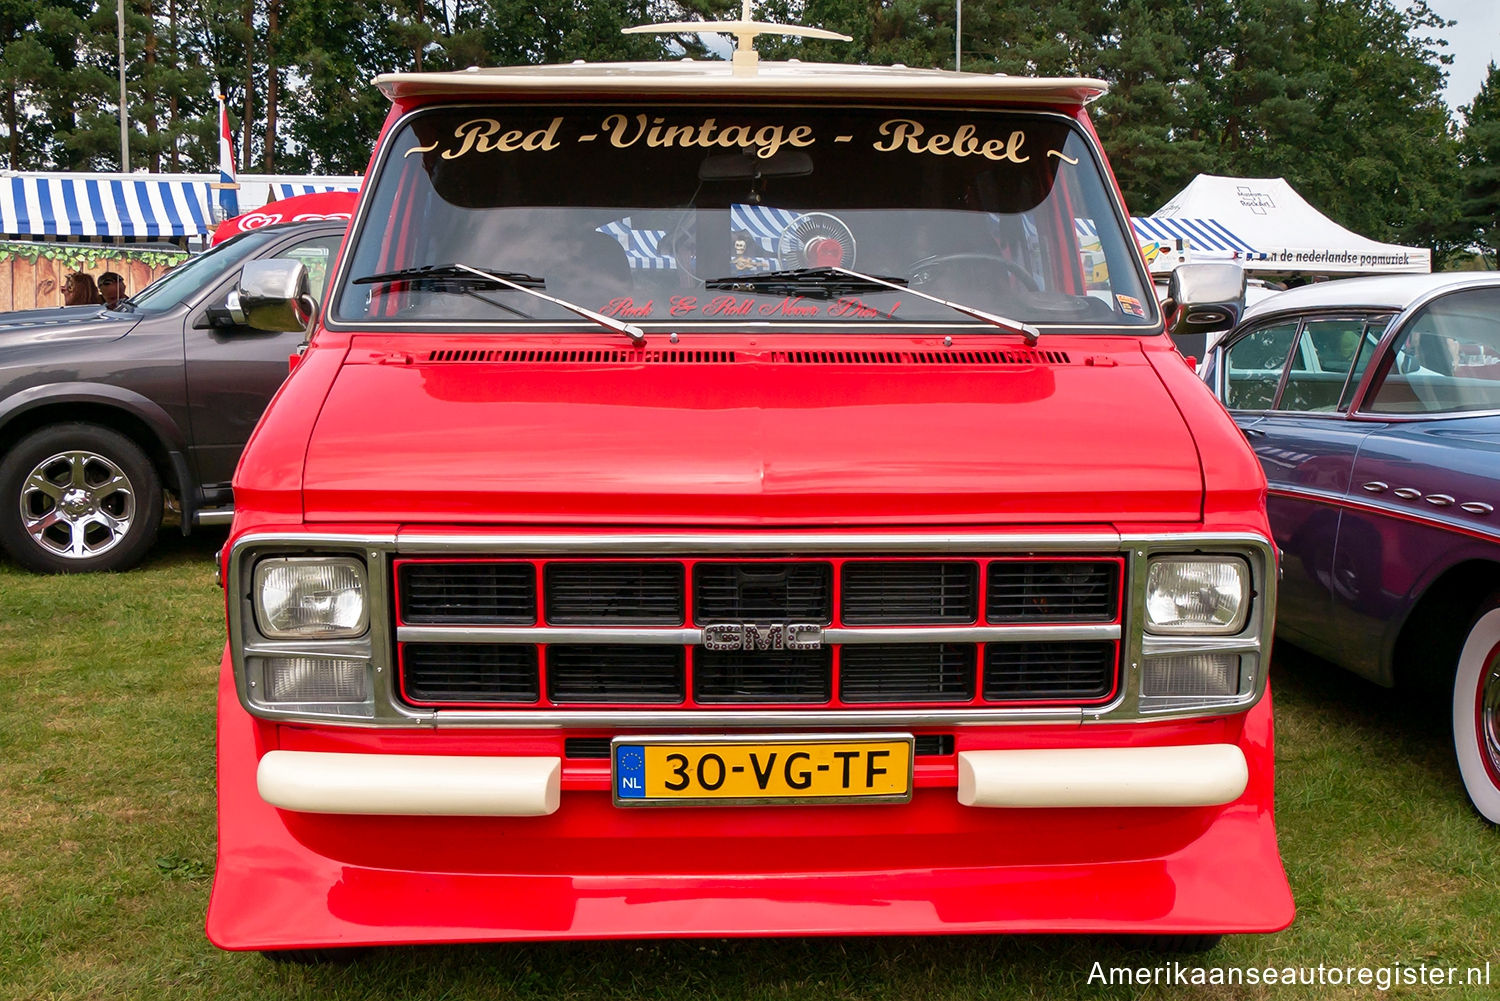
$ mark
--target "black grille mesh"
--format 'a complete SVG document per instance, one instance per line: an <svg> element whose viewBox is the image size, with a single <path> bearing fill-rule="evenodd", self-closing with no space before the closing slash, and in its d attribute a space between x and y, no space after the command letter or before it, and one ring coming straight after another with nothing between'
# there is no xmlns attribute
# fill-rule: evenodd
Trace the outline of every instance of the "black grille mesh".
<svg viewBox="0 0 1500 1001"><path fill-rule="evenodd" d="M684 571L682 565L674 562L582 562L549 564L544 571L545 619L551 624L572 625L637 624L642 625L681 625L684 620Z"/></svg>
<svg viewBox="0 0 1500 1001"><path fill-rule="evenodd" d="M535 569L530 563L512 562L436 563L404 563L399 568L398 583L403 621L416 624L469 623L532 625L537 613Z"/></svg>
<svg viewBox="0 0 1500 1001"><path fill-rule="evenodd" d="M968 644L893 644L889 645L849 645L842 648L840 667L840 697L846 702L968 702L974 697L975 685L976 647Z"/></svg>
<svg viewBox="0 0 1500 1001"><path fill-rule="evenodd" d="M695 568L694 597L696 621L708 623L723 621L753 622L759 620L827 623L831 620L832 564L817 562L755 562L751 563L701 563Z"/></svg>
<svg viewBox="0 0 1500 1001"><path fill-rule="evenodd" d="M1119 566L1116 562L1080 561L995 561L990 564L987 600L987 619L991 622L1015 622L1045 620L1112 621L1116 615Z"/></svg>
<svg viewBox="0 0 1500 1001"><path fill-rule="evenodd" d="M538 662L536 647L529 645L421 644L406 644L403 649L403 673L406 697L419 702L509 702L532 703L539 701Z"/></svg>
<svg viewBox="0 0 1500 1001"><path fill-rule="evenodd" d="M842 575L841 616L843 623L853 625L960 623L974 623L978 613L978 565L972 562L922 561L854 562L845 564Z"/></svg>
<svg viewBox="0 0 1500 1001"><path fill-rule="evenodd" d="M559 703L681 703L685 693L685 649L681 647L613 645L550 645L546 653L546 670L549 699Z"/></svg>
<svg viewBox="0 0 1500 1001"><path fill-rule="evenodd" d="M1103 698L1112 690L1115 671L1116 645L1109 641L1077 641L1054 643L990 643L985 648L983 695L988 701L1059 700L1087 700Z"/></svg>
<svg viewBox="0 0 1500 1001"><path fill-rule="evenodd" d="M699 648L694 655L694 696L696 701L707 704L734 703L818 703L829 701L831 692L831 650L827 648L803 651L753 651L712 652Z"/></svg>

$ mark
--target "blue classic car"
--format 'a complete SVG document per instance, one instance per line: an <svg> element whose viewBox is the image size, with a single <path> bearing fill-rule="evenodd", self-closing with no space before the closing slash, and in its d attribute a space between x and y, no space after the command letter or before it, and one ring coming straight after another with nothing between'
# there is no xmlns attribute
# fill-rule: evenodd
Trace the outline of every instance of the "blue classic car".
<svg viewBox="0 0 1500 1001"><path fill-rule="evenodd" d="M1269 482L1269 513L1284 564L1277 619L1278 636L1377 683L1451 690L1456 756L1468 795L1483 817L1500 824L1500 513L1500 274L1452 273L1336 281L1297 289L1259 301L1205 359L1204 377L1230 411L1261 459Z"/></svg>

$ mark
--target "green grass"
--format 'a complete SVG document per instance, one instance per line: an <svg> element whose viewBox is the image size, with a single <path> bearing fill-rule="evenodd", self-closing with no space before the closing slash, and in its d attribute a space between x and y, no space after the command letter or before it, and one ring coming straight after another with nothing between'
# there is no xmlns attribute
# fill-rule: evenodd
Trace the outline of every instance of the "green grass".
<svg viewBox="0 0 1500 1001"><path fill-rule="evenodd" d="M0 561L0 1001L89 998L377 999L802 999L1163 998L1500 997L1500 989L1408 987L1382 994L1373 987L1107 987L1088 981L1091 967L1155 965L1164 961L1107 938L985 937L584 943L384 950L340 966L300 968L215 950L201 934L213 863L213 694L222 634L222 598L212 581L211 554L222 538L164 539L147 565L125 576L34 577ZM1480 821L1463 798L1442 715L1349 678L1320 662L1282 650L1273 671L1278 723L1278 809L1282 851L1300 911L1292 928L1277 935L1233 938L1191 964L1223 967L1500 964L1500 833Z"/></svg>

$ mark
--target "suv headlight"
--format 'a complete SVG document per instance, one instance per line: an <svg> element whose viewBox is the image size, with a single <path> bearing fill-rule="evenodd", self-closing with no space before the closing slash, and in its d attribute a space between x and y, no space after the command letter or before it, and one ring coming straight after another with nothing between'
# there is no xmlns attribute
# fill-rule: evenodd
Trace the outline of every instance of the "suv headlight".
<svg viewBox="0 0 1500 1001"><path fill-rule="evenodd" d="M1153 559L1148 568L1146 595L1146 631L1157 634L1222 635L1236 633L1243 628L1250 606L1250 572L1248 564L1242 559L1230 557L1167 556Z"/></svg>
<svg viewBox="0 0 1500 1001"><path fill-rule="evenodd" d="M253 590L255 616L260 631L268 638L292 638L325 639L358 637L366 632L369 618L365 570L361 561L348 557L288 557L262 560L255 568Z"/></svg>

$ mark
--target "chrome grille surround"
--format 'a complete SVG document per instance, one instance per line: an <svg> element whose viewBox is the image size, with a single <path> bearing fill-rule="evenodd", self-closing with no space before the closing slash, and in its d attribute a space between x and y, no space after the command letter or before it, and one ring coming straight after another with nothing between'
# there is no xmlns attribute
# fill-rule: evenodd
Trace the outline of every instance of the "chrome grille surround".
<svg viewBox="0 0 1500 1001"><path fill-rule="evenodd" d="M1264 693L1275 607L1276 559L1267 538L1251 533L1088 534L787 532L545 534L408 532L364 535L289 531L246 534L232 544L228 572L230 649L239 699L250 713L268 719L366 727L663 727L782 728L1023 724L1047 722L1129 722L1238 713L1255 704ZM829 643L929 643L1117 639L1121 642L1120 681L1114 698L1102 706L940 706L869 709L776 707L769 709L423 709L404 704L399 692L391 565L398 557L552 557L652 559L665 556L800 558L819 556L1003 556L1116 555L1124 559L1122 624L827 628L823 639ZM289 555L359 556L367 562L371 627L364 637L342 641L270 640L256 631L251 588L254 566L260 558ZM1143 634L1146 564L1151 557L1169 553L1236 554L1250 563L1253 598L1244 629L1231 637L1150 636ZM249 686L248 659L292 655L366 660L373 668L374 708L370 718L276 709L259 700ZM1140 696L1143 657L1205 652L1239 656L1242 681L1239 693L1212 706L1187 709ZM406 626L398 638L441 642L658 643L700 643L702 630L691 628Z"/></svg>

